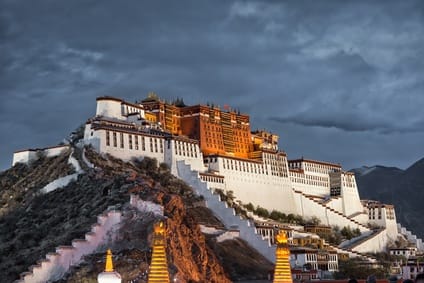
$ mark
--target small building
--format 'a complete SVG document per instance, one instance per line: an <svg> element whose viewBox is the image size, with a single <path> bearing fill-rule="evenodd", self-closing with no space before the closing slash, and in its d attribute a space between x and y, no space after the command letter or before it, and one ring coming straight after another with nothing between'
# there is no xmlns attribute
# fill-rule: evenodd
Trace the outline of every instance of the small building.
<svg viewBox="0 0 424 283"><path fill-rule="evenodd" d="M304 226L304 228L305 232L314 233L321 237L322 238L326 238L330 236L331 236L332 230L330 226L326 225L320 225L308 224Z"/></svg>
<svg viewBox="0 0 424 283"><path fill-rule="evenodd" d="M368 214L369 223L377 226L386 228L387 234L392 240L396 240L398 234L398 230L394 206L389 204L385 204L378 201L370 200L363 200L362 202L367 214Z"/></svg>
<svg viewBox="0 0 424 283"><path fill-rule="evenodd" d="M310 248L304 247L290 247L290 264L293 269L299 269L318 270L318 266L317 257L318 251L319 250Z"/></svg>
<svg viewBox="0 0 424 283"><path fill-rule="evenodd" d="M390 248L389 251L390 255L397 256L402 256L408 259L408 258L412 256L416 256L417 248L415 247L408 247L404 248Z"/></svg>
<svg viewBox="0 0 424 283"><path fill-rule="evenodd" d="M307 232L294 231L292 235L292 244L297 246L304 247L311 247L317 249L323 249L324 245L324 239L321 239L318 235L314 234L306 233Z"/></svg>
<svg viewBox="0 0 424 283"><path fill-rule="evenodd" d="M70 146L66 144L67 145L60 145L49 147L44 148L28 149L16 151L14 152L13 157L12 166L13 166L17 163L21 163L28 164L32 161L36 160L42 156L48 157L52 157L60 155L63 152L71 148L70 147Z"/></svg>
<svg viewBox="0 0 424 283"><path fill-rule="evenodd" d="M420 261L420 257L415 257L417 256L411 257L413 256L409 257L406 263L402 265L402 278L405 279L410 279L414 280L417 274L420 273L424 272L424 262Z"/></svg>

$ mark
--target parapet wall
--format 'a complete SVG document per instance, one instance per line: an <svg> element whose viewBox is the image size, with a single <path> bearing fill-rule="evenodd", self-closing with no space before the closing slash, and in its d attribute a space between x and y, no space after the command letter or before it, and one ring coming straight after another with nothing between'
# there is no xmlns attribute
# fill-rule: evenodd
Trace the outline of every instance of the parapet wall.
<svg viewBox="0 0 424 283"><path fill-rule="evenodd" d="M424 249L424 247L422 239L419 238L410 231L408 230L399 223L397 223L397 228L399 233L403 235L407 238L407 240L415 244L418 250L423 251Z"/></svg>
<svg viewBox="0 0 424 283"><path fill-rule="evenodd" d="M17 283L43 283L58 280L63 277L70 267L79 263L83 256L91 253L95 251L100 247L114 240L115 234L121 221L122 215L120 211L109 211L99 216L96 224L92 225L91 231L85 234L85 239L77 239L73 240L71 246L58 246L55 252L47 254L45 259L38 261L37 264L30 267L28 272L21 273L21 279L14 282Z"/></svg>
<svg viewBox="0 0 424 283"><path fill-rule="evenodd" d="M389 240L389 238L387 234L387 229L383 229L368 238L360 243L352 247L352 251L358 252L361 253L377 253L383 251L385 251Z"/></svg>
<svg viewBox="0 0 424 283"><path fill-rule="evenodd" d="M13 157L12 166L13 166L17 163L22 163L27 164L31 161L35 160L38 158L38 154L43 154L47 157L52 157L60 155L62 152L70 148L70 146L68 145L58 145L60 146L55 146L46 148L36 149L30 149L19 151L14 152Z"/></svg>
<svg viewBox="0 0 424 283"><path fill-rule="evenodd" d="M177 165L179 177L181 178L193 188L197 193L205 198L206 206L211 209L224 225L227 229L234 230L239 230L239 237L247 242L260 253L271 262L275 262L275 247L269 245L267 240L264 240L262 236L256 233L255 225L251 221L243 219L237 215L234 209L227 206L227 203L222 201L218 195L213 194L208 187L206 182L201 181L200 177L197 171L193 171L189 165L187 165L182 161L177 161Z"/></svg>
<svg viewBox="0 0 424 283"><path fill-rule="evenodd" d="M256 229L253 223L248 220L242 219L236 214L233 208L228 207L226 203L221 201L218 195L214 195L210 190L206 182L202 181L197 171L191 170L191 167L182 161L177 162L179 176L186 182L195 189L197 193L204 196L207 205L228 229L236 229L240 231L240 238L246 241L268 259L273 262L275 261L275 247L270 247L268 243L264 240L262 236L256 233ZM316 216L326 225L336 225L340 227L349 226L354 229L358 228L363 233L371 233L369 228L333 209L317 202L300 192L294 191L296 200L300 207L303 216ZM352 250L359 253L374 252L379 252L385 250L387 243L387 232L384 230L356 246Z"/></svg>
<svg viewBox="0 0 424 283"><path fill-rule="evenodd" d="M340 227L349 226L354 229L358 228L362 233L370 230L369 228L358 222L353 219L347 217L340 212L334 209L316 201L312 198L299 191L294 190L295 194L295 198L300 208L302 217L316 217L320 220L322 224L332 226L336 225Z"/></svg>

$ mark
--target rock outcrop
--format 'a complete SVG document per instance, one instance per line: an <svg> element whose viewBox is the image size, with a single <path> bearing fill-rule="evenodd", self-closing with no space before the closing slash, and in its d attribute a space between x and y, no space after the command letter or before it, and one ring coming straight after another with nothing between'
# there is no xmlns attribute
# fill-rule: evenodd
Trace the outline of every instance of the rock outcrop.
<svg viewBox="0 0 424 283"><path fill-rule="evenodd" d="M207 244L205 236L201 233L199 225L189 216L187 216L185 207L182 198L177 195L171 195L159 194L157 198L158 202L164 206L164 211L167 218L166 223L167 243L167 247L169 251L170 260L178 271L178 279L182 282L216 282L222 283L231 282L227 277L223 268L211 249Z"/></svg>

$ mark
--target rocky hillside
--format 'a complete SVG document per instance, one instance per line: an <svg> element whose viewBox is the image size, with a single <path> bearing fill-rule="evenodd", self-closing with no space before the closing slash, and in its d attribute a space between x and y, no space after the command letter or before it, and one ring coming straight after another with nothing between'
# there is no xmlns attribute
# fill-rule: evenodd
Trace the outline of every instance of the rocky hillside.
<svg viewBox="0 0 424 283"><path fill-rule="evenodd" d="M63 177L74 173L74 169L67 161L70 153L69 151L57 157L47 158L41 154L40 154L39 158L28 165L19 163L12 168L6 171L0 173L0 217L19 206L24 205L32 200L38 190L59 177Z"/></svg>
<svg viewBox="0 0 424 283"><path fill-rule="evenodd" d="M128 222L123 226L113 249L116 254L116 268L121 274L124 280L138 280L143 283L143 274L149 261L152 224L158 220L157 216L145 215L134 217L136 213L127 206L131 193L139 195L143 200L150 201L163 206L167 230L168 252L171 274L177 275L181 282L230 282L237 279L248 265L251 278L266 278L268 269L273 266L257 254L250 258L233 256L231 266L225 266L230 255L218 250L213 239L208 239L200 231L199 223L209 223L216 227L223 226L203 204L202 198L194 194L191 188L180 180L172 176L166 166L151 159L126 163L108 156L101 156L90 150L86 150L86 156L95 166L95 170L83 165L81 150L75 149L75 155L86 172L79 175L77 180L64 187L45 194L40 194L40 189L48 183L58 178L73 173L74 169L68 163L69 152L54 158L41 158L28 166L19 164L0 174L0 212L0 272L3 282L12 282L18 278L20 273L60 245L69 245L72 239L82 238L96 220L96 216L112 206L123 211ZM82 264L74 269L60 282L81 282L82 277L86 282L92 282L102 268L103 253L86 257ZM255 262L267 263L267 268L258 267ZM250 249L246 243L246 249Z"/></svg>
<svg viewBox="0 0 424 283"><path fill-rule="evenodd" d="M395 205L397 220L403 225L420 237L424 239L424 228L422 224L422 216L424 212L422 202L424 199L424 159L421 159L405 170L392 167L377 166L371 167L364 167L352 170L355 174L358 185L360 195L362 199L374 199L386 203Z"/></svg>

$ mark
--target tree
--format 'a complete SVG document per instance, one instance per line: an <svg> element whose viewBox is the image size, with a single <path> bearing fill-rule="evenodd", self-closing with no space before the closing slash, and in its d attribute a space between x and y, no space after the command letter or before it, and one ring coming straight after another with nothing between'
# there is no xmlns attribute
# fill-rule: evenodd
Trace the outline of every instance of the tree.
<svg viewBox="0 0 424 283"><path fill-rule="evenodd" d="M140 168L145 171L150 173L154 172L156 173L158 166L157 159L148 157L144 157L140 163Z"/></svg>
<svg viewBox="0 0 424 283"><path fill-rule="evenodd" d="M253 212L255 209L254 210L254 205L250 202L247 204L243 206L249 211Z"/></svg>
<svg viewBox="0 0 424 283"><path fill-rule="evenodd" d="M350 239L354 238L355 235L354 234L350 227L351 226L347 226L343 227L341 231L340 230L341 235L345 237L346 239L350 240Z"/></svg>
<svg viewBox="0 0 424 283"><path fill-rule="evenodd" d="M321 221L318 217L314 216L312 216L310 220L307 222L313 225L318 225L322 222Z"/></svg>
<svg viewBox="0 0 424 283"><path fill-rule="evenodd" d="M267 218L269 217L269 213L267 209L266 211L266 209L259 206L258 206L255 211L255 215L256 214L261 217Z"/></svg>
<svg viewBox="0 0 424 283"><path fill-rule="evenodd" d="M283 213L275 210L272 210L269 217L274 220L279 221L285 221L286 217L287 216Z"/></svg>
<svg viewBox="0 0 424 283"><path fill-rule="evenodd" d="M230 190L226 192L227 199L231 201L232 202L234 202L235 196L234 197L234 192L231 190Z"/></svg>
<svg viewBox="0 0 424 283"><path fill-rule="evenodd" d="M165 162L161 162L159 165L159 171L161 172L165 172L170 170L169 166Z"/></svg>

